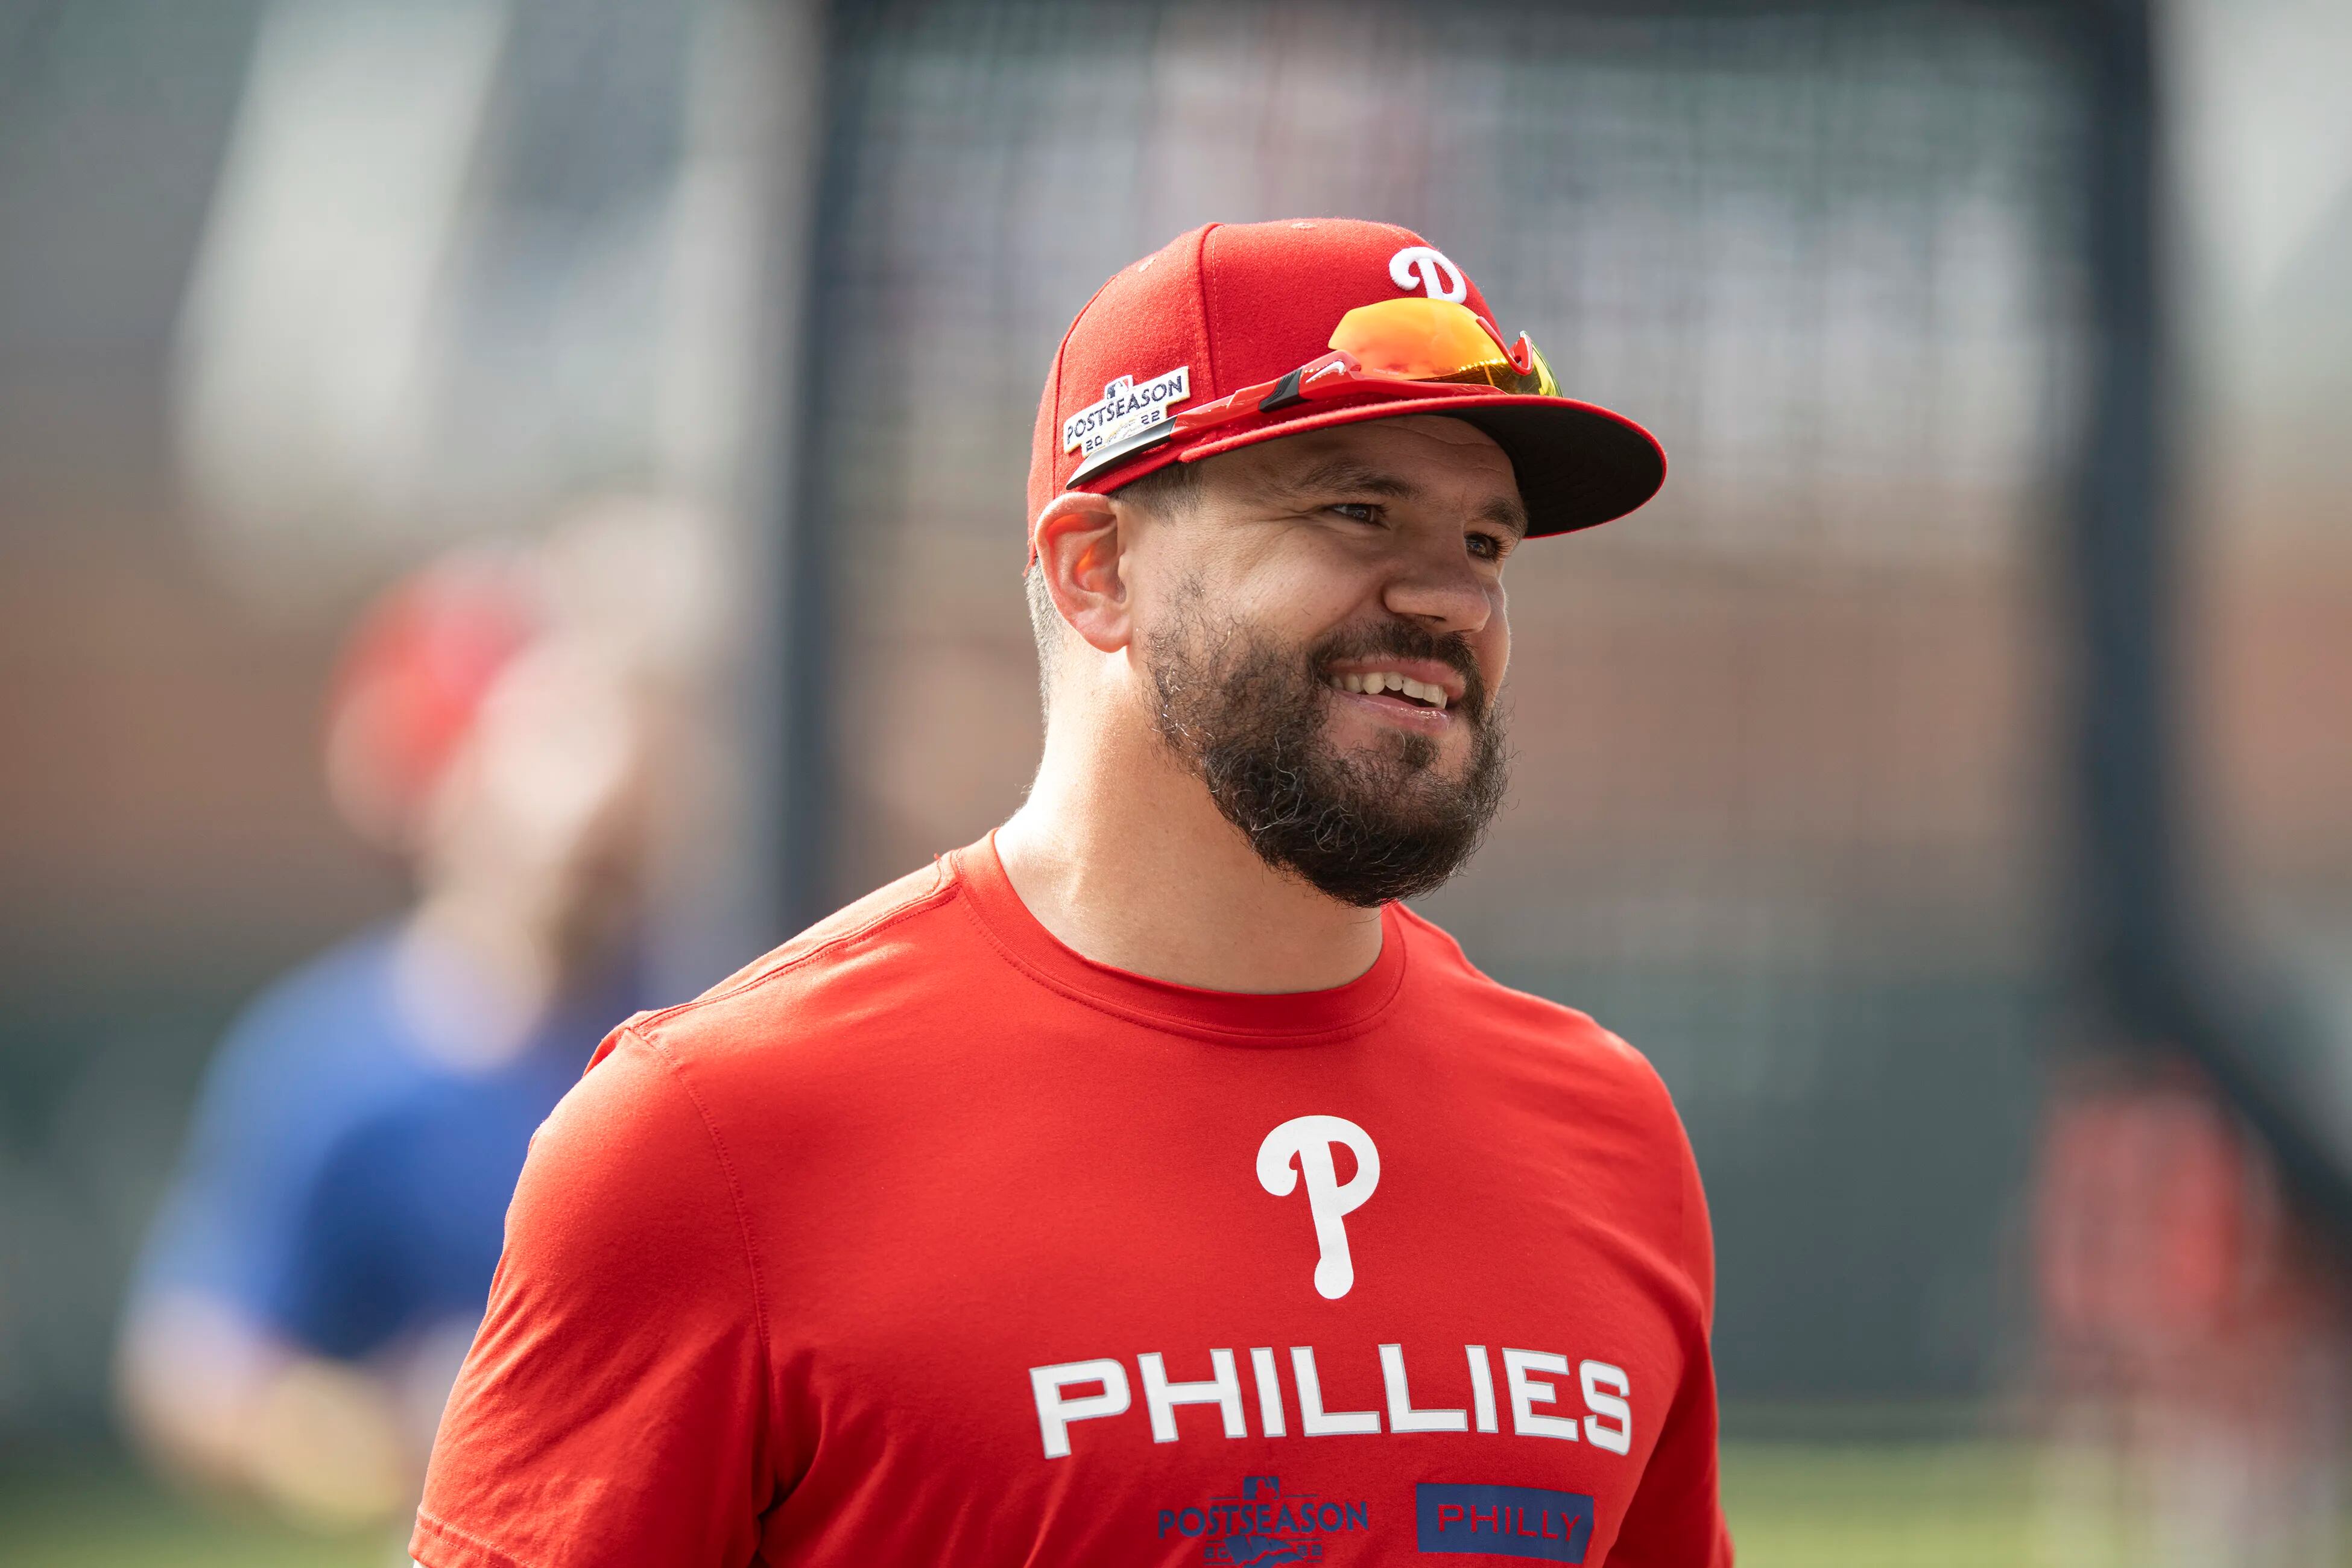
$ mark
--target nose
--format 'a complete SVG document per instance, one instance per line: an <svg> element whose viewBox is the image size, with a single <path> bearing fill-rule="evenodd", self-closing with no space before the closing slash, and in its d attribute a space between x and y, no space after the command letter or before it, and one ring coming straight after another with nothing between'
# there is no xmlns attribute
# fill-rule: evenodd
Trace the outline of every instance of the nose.
<svg viewBox="0 0 2352 1568"><path fill-rule="evenodd" d="M1416 621L1433 632L1474 635L1484 630L1496 613L1499 586L1481 576L1463 549L1458 534L1451 542L1451 548L1423 548L1400 563L1383 590L1383 605L1397 616Z"/></svg>

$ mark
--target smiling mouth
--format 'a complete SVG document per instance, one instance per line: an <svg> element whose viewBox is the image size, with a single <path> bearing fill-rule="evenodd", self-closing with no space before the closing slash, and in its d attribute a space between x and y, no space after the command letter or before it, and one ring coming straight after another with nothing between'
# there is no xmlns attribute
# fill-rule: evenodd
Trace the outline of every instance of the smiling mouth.
<svg viewBox="0 0 2352 1568"><path fill-rule="evenodd" d="M1402 702L1412 707L1441 710L1448 707L1447 695L1442 687L1414 679L1395 671L1374 671L1343 674L1328 677L1326 682L1336 689Z"/></svg>

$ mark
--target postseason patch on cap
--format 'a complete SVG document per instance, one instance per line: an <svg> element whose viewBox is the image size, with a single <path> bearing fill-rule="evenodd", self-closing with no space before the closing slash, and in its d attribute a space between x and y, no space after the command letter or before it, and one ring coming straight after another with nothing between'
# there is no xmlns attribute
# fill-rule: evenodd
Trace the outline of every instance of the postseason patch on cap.
<svg viewBox="0 0 2352 1568"><path fill-rule="evenodd" d="M1169 422L1172 406L1190 398L1189 365L1181 365L1138 384L1129 374L1107 384L1102 399L1069 416L1062 425L1064 449L1079 455L1082 462L1074 480L1155 437L1158 427Z"/></svg>

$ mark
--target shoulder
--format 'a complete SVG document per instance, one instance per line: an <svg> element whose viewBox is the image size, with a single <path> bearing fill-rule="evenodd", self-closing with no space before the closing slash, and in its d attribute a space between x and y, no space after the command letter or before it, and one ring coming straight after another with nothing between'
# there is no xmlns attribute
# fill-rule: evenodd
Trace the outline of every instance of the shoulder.
<svg viewBox="0 0 2352 1568"><path fill-rule="evenodd" d="M712 1063L748 1053L767 1058L779 1045L821 1037L829 1024L907 1005L948 984L983 939L955 907L961 888L950 861L943 858L870 893L812 926L688 1003L634 1016L624 1029L673 1060Z"/></svg>
<svg viewBox="0 0 2352 1568"><path fill-rule="evenodd" d="M1500 984L1475 968L1450 935L1411 910L1401 910L1424 993L1457 1032L1463 1020L1475 1020L1475 1033L1517 1094L1545 1105L1549 1118L1593 1148L1609 1152L1605 1163L1625 1212L1651 1216L1643 1227L1667 1265L1686 1282L1701 1322L1712 1321L1714 1293L1713 1244L1703 1187L1686 1131L1665 1083L1641 1051L1583 1012Z"/></svg>
<svg viewBox="0 0 2352 1568"><path fill-rule="evenodd" d="M344 1122L375 1104L400 1072L401 1053L385 1047L394 1026L390 972L394 937L388 930L375 929L352 937L278 980L249 1003L230 1025L205 1074L198 1125L236 1137L247 1137L255 1125L288 1122L314 1131Z"/></svg>
<svg viewBox="0 0 2352 1568"><path fill-rule="evenodd" d="M895 880L824 918L685 1005L651 1016L655 1020L681 1016L712 1004L722 1004L795 969L846 959L862 950L870 950L886 933L950 901L956 886L948 860L942 858Z"/></svg>
<svg viewBox="0 0 2352 1568"><path fill-rule="evenodd" d="M1660 1216L1660 1240L1693 1289L1702 1316L1711 1318L1714 1289L1712 1240L1704 1192L1687 1134L1666 1084L1641 1051L1581 1011L1500 984L1475 968L1450 935L1411 910L1401 910L1426 983L1437 992L1436 1005L1451 1018L1475 1018L1486 1025L1481 1037L1522 1072L1514 1075L1528 1085L1549 1085L1559 1119L1590 1139L1603 1140L1622 1156L1612 1162L1646 1212Z"/></svg>
<svg viewBox="0 0 2352 1568"><path fill-rule="evenodd" d="M232 1022L223 1045L223 1064L251 1058L316 1058L321 1051L350 1036L356 1020L373 1024L383 1017L390 1002L391 972L397 936L391 928L375 927L351 936L278 978L251 1000Z"/></svg>
<svg viewBox="0 0 2352 1568"><path fill-rule="evenodd" d="M1588 1089L1597 1084L1618 1089L1644 1109L1679 1123L1663 1080L1641 1051L1582 1011L1501 984L1476 968L1453 936L1413 910L1399 906L1420 978L1438 993L1445 1008L1459 1015L1475 1017L1493 1033L1527 1043L1530 1048L1566 1056Z"/></svg>

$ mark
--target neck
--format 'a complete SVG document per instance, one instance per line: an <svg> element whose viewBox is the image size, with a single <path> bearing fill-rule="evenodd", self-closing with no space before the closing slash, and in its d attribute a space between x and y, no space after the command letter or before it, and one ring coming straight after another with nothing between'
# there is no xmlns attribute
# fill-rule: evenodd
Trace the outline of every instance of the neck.
<svg viewBox="0 0 2352 1568"><path fill-rule="evenodd" d="M429 893L405 923L398 952L399 1000L418 1044L428 1053L461 1068L489 1069L525 1050L555 998L560 977L541 945L531 942L518 924L476 900L446 889Z"/></svg>
<svg viewBox="0 0 2352 1568"><path fill-rule="evenodd" d="M1098 711L1049 725L1044 761L1025 804L996 834L996 848L1014 889L1033 915L1058 940L1091 960L1154 978L1226 992L1280 993L1321 990L1343 984L1370 969L1382 945L1380 911L1344 905L1265 863L1216 808L1199 778L1183 768L1155 734L1128 715Z"/></svg>

